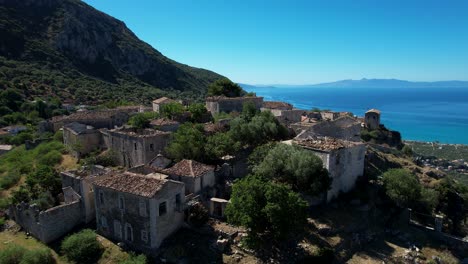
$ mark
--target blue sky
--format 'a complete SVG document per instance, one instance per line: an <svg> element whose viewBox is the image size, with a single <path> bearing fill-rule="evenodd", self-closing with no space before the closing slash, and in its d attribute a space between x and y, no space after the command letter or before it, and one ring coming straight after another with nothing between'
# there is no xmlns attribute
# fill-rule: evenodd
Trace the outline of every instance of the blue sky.
<svg viewBox="0 0 468 264"><path fill-rule="evenodd" d="M233 81L252 84L306 84L347 79L374 78L393 78L418 81L455 80L468 80L468 1L462 0L341 0L299 0L295 1L257 0L117 0L85 0L85 2L102 11L121 20L141 39L154 47L168 57L185 64L212 70L228 77Z"/></svg>

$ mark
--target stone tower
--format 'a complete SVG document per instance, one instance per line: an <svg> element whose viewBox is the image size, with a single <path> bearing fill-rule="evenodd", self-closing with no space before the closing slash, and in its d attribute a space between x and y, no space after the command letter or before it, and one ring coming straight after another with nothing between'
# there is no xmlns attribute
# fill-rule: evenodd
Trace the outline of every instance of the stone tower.
<svg viewBox="0 0 468 264"><path fill-rule="evenodd" d="M378 129L380 126L380 111L376 109L371 109L365 113L365 127L371 130Z"/></svg>

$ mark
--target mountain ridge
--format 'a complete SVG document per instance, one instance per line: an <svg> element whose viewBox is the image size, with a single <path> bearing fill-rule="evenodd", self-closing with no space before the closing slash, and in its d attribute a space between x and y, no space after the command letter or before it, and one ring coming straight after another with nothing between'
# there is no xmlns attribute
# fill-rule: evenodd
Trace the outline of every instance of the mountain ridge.
<svg viewBox="0 0 468 264"><path fill-rule="evenodd" d="M6 77L0 84L0 88L10 87L22 90L26 97L45 96L52 96L64 99L69 98L84 102L97 100L122 99L136 101L148 101L150 97L164 95L194 97L199 97L205 95L209 84L223 76L208 70L192 67L172 60L166 57L153 47L141 40L122 22L78 0L26 0L22 1L0 0L0 74Z"/></svg>

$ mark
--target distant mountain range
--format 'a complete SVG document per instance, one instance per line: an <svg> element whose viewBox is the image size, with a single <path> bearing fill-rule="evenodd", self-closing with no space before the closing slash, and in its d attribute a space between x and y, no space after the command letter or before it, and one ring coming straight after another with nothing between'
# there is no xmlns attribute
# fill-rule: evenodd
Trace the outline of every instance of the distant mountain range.
<svg viewBox="0 0 468 264"><path fill-rule="evenodd" d="M394 79L367 79L366 78L359 80L344 80L333 82L316 84L304 85L253 85L239 84L245 89L254 88L269 87L267 88L276 87L297 87L336 88L468 88L468 81L447 81L425 82L414 82L402 80Z"/></svg>

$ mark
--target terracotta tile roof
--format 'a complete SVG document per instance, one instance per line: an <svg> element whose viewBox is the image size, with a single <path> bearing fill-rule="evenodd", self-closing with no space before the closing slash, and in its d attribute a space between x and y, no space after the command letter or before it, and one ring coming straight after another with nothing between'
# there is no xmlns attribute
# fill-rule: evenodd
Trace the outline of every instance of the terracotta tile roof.
<svg viewBox="0 0 468 264"><path fill-rule="evenodd" d="M111 118L118 113L122 111L121 110L115 109L114 110L110 110L88 111L83 111L77 112L67 116L58 116L52 117L51 121L53 122L57 122L65 120L86 120L105 119L109 119Z"/></svg>
<svg viewBox="0 0 468 264"><path fill-rule="evenodd" d="M326 137L316 136L315 137L311 137L304 139L297 140L293 140L293 142L301 146L314 149L326 151L335 150L355 146L362 143L357 142L353 142L339 139L330 137Z"/></svg>
<svg viewBox="0 0 468 264"><path fill-rule="evenodd" d="M293 108L294 107L290 104L285 102L275 101L264 101L263 104L262 108L275 109L281 109L292 110Z"/></svg>
<svg viewBox="0 0 468 264"><path fill-rule="evenodd" d="M152 102L157 104L164 103L168 103L175 102L175 100L165 97L161 97L161 98L156 99Z"/></svg>
<svg viewBox="0 0 468 264"><path fill-rule="evenodd" d="M156 126L173 125L181 124L177 121L164 118L158 118L160 119L151 120L150 124Z"/></svg>
<svg viewBox="0 0 468 264"><path fill-rule="evenodd" d="M214 170L215 169L211 166L191 160L188 160L184 159L176 164L172 167L164 170L166 174L183 176L196 177L202 176L204 174L210 171Z"/></svg>
<svg viewBox="0 0 468 264"><path fill-rule="evenodd" d="M95 181L94 183L96 186L108 188L117 191L121 192L130 193L136 195L150 198L154 196L168 181L166 180L128 172L117 174L101 179Z"/></svg>

